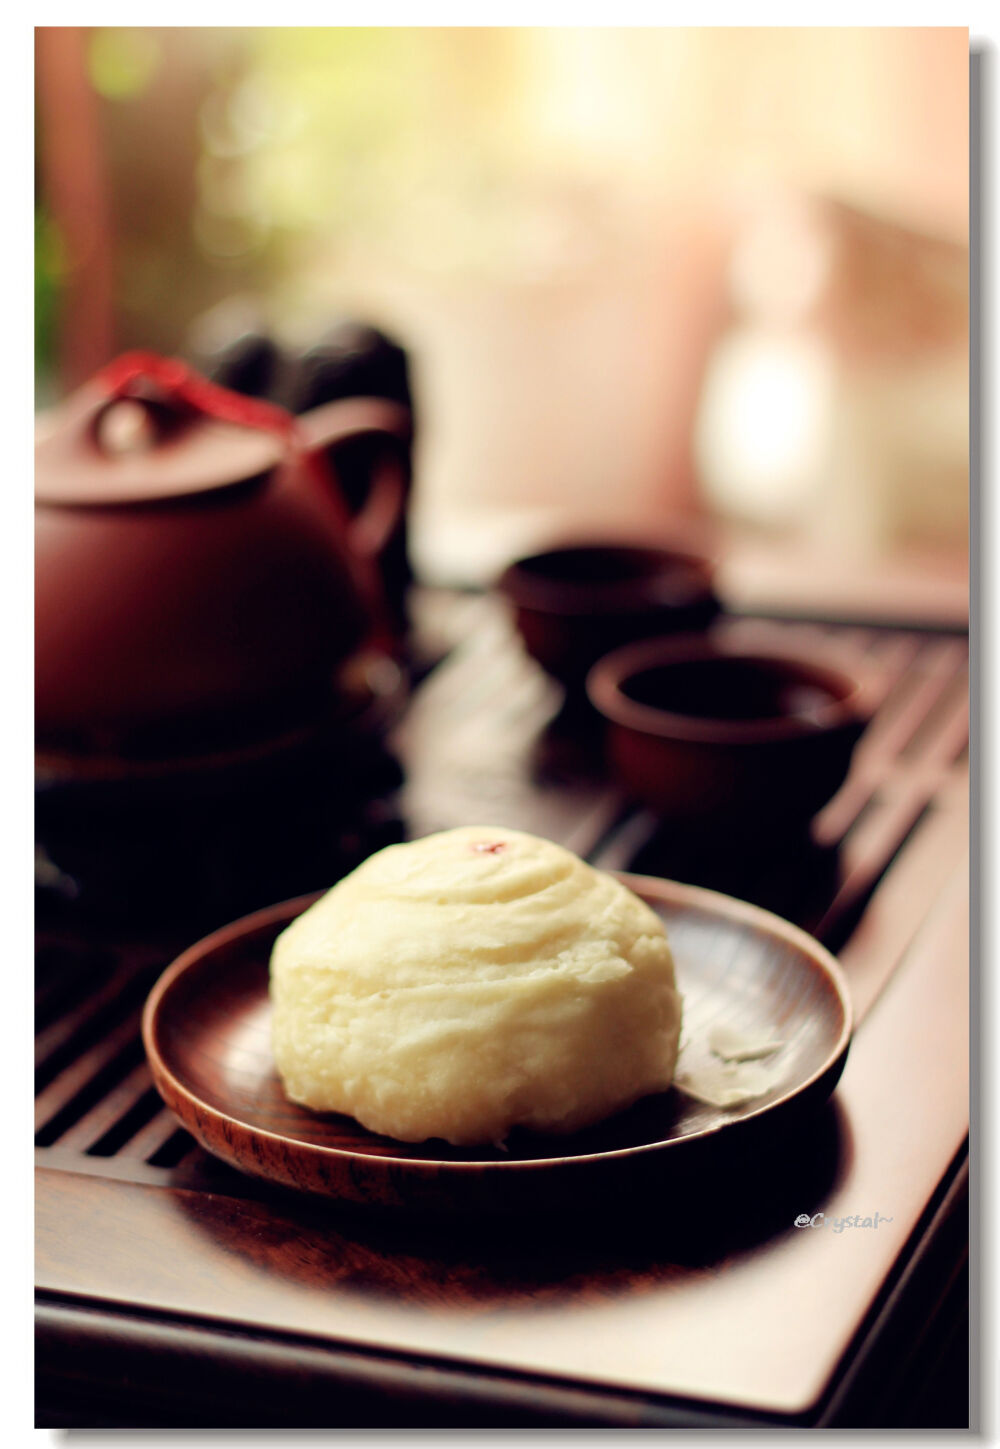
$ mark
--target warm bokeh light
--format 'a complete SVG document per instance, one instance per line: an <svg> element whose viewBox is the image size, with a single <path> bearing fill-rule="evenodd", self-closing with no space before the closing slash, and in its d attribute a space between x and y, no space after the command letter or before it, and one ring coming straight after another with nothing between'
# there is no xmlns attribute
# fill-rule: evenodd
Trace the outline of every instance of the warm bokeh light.
<svg viewBox="0 0 1000 1449"><path fill-rule="evenodd" d="M430 561L459 568L570 516L579 529L670 524L708 511L787 531L818 503L823 517L858 509L839 463L872 480L860 514L879 519L869 541L960 539L965 515L963 442L954 425L963 409L968 211L968 32L959 28L94 28L80 54L102 147L91 185L106 191L109 236L89 238L53 183L70 103L60 90L40 88L42 199L38 236L41 397L58 392L51 299L104 295L88 279L110 275L113 343L182 351L209 306L242 297L287 341L308 343L338 314L370 318L395 332L413 353L421 418L416 543ZM930 457L917 502L901 498L898 478L914 457ZM914 439L898 437L897 409L911 415L920 400ZM63 337L62 383L76 374ZM863 403L878 395L884 430Z"/></svg>
<svg viewBox="0 0 1000 1449"><path fill-rule="evenodd" d="M824 425L828 417L834 380L830 357L815 339L788 341L743 332L735 334L719 347L699 418L698 441L706 493L714 503L738 517L747 514L756 522L800 521L815 492L817 461L829 443Z"/></svg>

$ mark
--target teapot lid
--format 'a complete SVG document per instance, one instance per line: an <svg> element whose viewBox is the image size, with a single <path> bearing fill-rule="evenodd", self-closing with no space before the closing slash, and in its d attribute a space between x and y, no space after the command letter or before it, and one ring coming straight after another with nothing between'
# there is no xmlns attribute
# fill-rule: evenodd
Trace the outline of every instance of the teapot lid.
<svg viewBox="0 0 1000 1449"><path fill-rule="evenodd" d="M135 351L120 357L78 390L55 410L43 432L35 437L35 491L37 501L47 504L83 505L155 503L231 487L268 473L286 457L295 437L295 420L280 407L228 391L211 383L179 361Z"/></svg>

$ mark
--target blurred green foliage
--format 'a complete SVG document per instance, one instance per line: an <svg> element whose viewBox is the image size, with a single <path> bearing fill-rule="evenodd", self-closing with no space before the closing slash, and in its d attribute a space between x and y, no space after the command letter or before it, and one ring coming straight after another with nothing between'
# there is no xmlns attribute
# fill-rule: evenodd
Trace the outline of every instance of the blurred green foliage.
<svg viewBox="0 0 1000 1449"><path fill-rule="evenodd" d="M160 46L156 35L148 29L130 28L96 28L90 36L87 61L90 82L97 93L110 100L126 99L141 94L147 87L159 66Z"/></svg>
<svg viewBox="0 0 1000 1449"><path fill-rule="evenodd" d="M42 206L36 205L35 211L34 280L35 358L36 386L42 386L52 372L55 361L57 322L62 280L65 274L65 254L61 238L55 225Z"/></svg>

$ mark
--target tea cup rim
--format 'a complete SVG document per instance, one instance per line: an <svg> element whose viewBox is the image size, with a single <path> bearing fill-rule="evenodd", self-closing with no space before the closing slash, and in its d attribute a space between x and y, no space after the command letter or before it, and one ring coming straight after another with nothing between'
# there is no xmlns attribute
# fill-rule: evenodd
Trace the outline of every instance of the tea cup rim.
<svg viewBox="0 0 1000 1449"><path fill-rule="evenodd" d="M865 722L863 681L836 663L810 659L793 649L776 644L705 637L667 637L628 643L602 657L587 674L586 691L591 704L608 722L652 737L720 745L759 744L820 736ZM789 666L798 671L803 681L813 680L833 697L807 714L791 712L782 715L733 720L677 712L637 701L624 692L627 681L650 670L712 659Z"/></svg>

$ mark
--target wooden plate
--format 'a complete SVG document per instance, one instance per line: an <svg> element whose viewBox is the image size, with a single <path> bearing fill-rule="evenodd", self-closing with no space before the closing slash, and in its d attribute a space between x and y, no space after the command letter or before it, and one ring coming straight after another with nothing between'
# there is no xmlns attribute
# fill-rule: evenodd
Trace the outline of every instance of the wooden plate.
<svg viewBox="0 0 1000 1449"><path fill-rule="evenodd" d="M274 1068L270 1046L269 955L275 936L317 897L288 901L237 921L194 945L164 973L146 1002L142 1034L156 1087L178 1118L207 1150L240 1169L287 1186L357 1202L431 1210L513 1211L570 1204L619 1198L624 1190L689 1174L757 1129L785 1131L791 1117L828 1098L844 1067L853 1022L846 982L833 957L805 933L768 912L713 892L657 879L627 876L619 877L659 913L669 932L684 1000L684 1038L694 1046L718 1023L752 1034L769 1033L784 1044L767 1062L781 1069L780 1086L740 1107L725 1109L708 1106L671 1088L572 1138L513 1133L505 1150L455 1148L439 1140L410 1145L374 1135L346 1116L314 1113L287 1101Z"/></svg>

